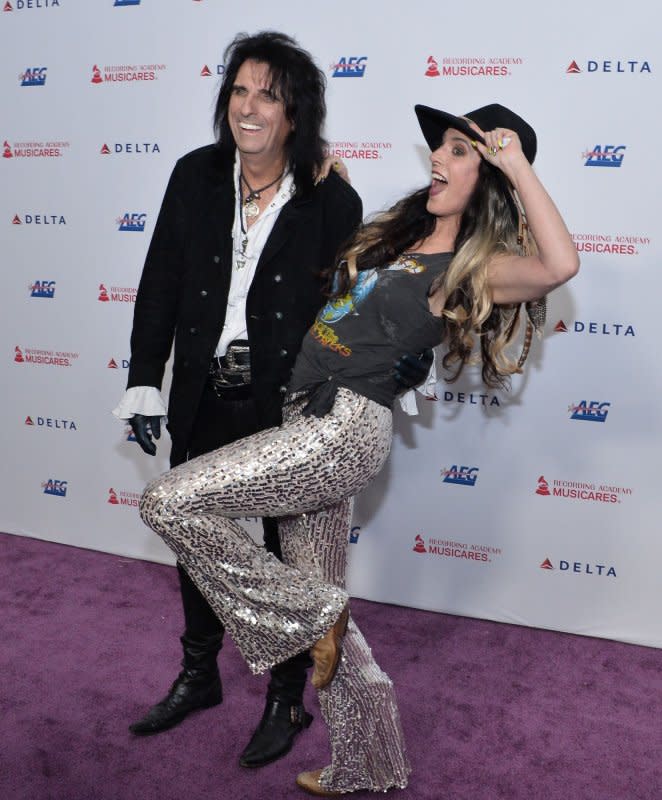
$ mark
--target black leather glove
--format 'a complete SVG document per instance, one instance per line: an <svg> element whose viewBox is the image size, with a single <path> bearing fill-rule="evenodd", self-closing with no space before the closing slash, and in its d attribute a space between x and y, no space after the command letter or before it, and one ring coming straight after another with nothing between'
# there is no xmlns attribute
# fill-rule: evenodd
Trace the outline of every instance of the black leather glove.
<svg viewBox="0 0 662 800"><path fill-rule="evenodd" d="M404 354L395 364L395 379L404 389L410 389L422 383L425 379L429 371L433 361L433 350L429 348L424 350L419 354Z"/></svg>
<svg viewBox="0 0 662 800"><path fill-rule="evenodd" d="M158 440L161 434L161 416L147 416L139 414L135 414L128 421L134 433L136 440L144 452L152 456L156 456L156 446L151 437Z"/></svg>

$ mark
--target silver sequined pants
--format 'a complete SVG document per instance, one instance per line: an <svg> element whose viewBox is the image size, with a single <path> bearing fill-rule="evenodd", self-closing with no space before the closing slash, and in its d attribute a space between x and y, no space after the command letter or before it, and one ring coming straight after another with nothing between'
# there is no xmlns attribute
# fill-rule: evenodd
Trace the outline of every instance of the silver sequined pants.
<svg viewBox="0 0 662 800"><path fill-rule="evenodd" d="M256 434L185 463L152 482L143 493L140 510L143 520L163 538L221 619L253 672L259 672L311 647L330 628L348 599L345 589L346 552L354 496L379 472L389 453L391 438L391 411L346 389L339 390L332 412L322 418L300 416L300 401L287 406L284 425ZM381 791L406 785L409 768L392 683L376 664L361 632L350 618L338 671L330 685L319 693L320 706L330 734L332 758L319 780L324 788L345 792L363 789ZM283 563L255 544L244 528L232 519L247 516L278 516Z"/></svg>

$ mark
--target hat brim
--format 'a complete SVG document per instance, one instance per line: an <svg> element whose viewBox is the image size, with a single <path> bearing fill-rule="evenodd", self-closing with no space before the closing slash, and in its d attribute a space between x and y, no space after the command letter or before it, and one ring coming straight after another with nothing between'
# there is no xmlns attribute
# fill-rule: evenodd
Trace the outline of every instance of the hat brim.
<svg viewBox="0 0 662 800"><path fill-rule="evenodd" d="M470 127L466 119L423 105L415 105L415 110L423 135L431 151L436 150L442 143L445 131L449 128L457 129L471 139L477 140L485 144L483 137Z"/></svg>

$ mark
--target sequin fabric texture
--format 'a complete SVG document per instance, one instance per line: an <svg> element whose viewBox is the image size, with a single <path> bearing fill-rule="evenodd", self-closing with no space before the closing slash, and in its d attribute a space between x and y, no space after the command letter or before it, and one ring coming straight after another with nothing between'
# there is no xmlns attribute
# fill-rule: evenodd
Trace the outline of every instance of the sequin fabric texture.
<svg viewBox="0 0 662 800"><path fill-rule="evenodd" d="M344 587L347 544L353 497L379 472L389 454L391 439L391 411L347 389L340 389L331 413L322 418L301 415L302 399L287 405L284 426L264 431L187 462L150 483L143 494L140 509L143 520L168 544L226 627L253 672L259 672L311 647L332 626L349 598ZM323 788L347 792L365 788L377 791L406 786L409 769L392 682L376 663L358 627L350 619L338 670L332 683L319 693L320 705L330 733L332 758L319 779ZM279 516L283 563L256 545L243 527L232 519L245 516Z"/></svg>

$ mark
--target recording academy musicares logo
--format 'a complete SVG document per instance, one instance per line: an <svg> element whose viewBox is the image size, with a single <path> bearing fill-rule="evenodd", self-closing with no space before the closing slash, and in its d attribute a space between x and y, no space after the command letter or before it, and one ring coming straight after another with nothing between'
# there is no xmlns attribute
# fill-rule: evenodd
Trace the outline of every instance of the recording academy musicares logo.
<svg viewBox="0 0 662 800"><path fill-rule="evenodd" d="M550 482L543 474L538 477L535 494L542 497L549 497L603 504L620 504L626 499L633 495L633 488L609 484L598 481L582 481L553 478Z"/></svg>
<svg viewBox="0 0 662 800"><path fill-rule="evenodd" d="M63 157L70 146L69 141L22 141L10 143L6 138L2 146L2 156L4 159L21 158L56 158Z"/></svg>
<svg viewBox="0 0 662 800"><path fill-rule="evenodd" d="M641 250L645 250L652 244L649 236L637 234L615 234L590 232L570 233L578 253L583 253L603 255L639 256Z"/></svg>
<svg viewBox="0 0 662 800"><path fill-rule="evenodd" d="M17 345L14 350L14 362L18 364L30 364L34 365L68 367L72 366L74 361L80 357L78 353L56 351L26 347L21 347Z"/></svg>
<svg viewBox="0 0 662 800"><path fill-rule="evenodd" d="M500 78L509 77L524 64L524 59L520 57L506 56L445 56L440 59L434 55L429 55L425 62L424 76L432 78L445 77L463 77Z"/></svg>
<svg viewBox="0 0 662 800"><path fill-rule="evenodd" d="M101 282L98 292L98 301L105 303L112 302L135 303L137 292L137 288L131 287L120 287L111 285L109 289Z"/></svg>
<svg viewBox="0 0 662 800"><path fill-rule="evenodd" d="M107 504L121 506L138 507L141 496L141 494L135 492L120 490L118 491L111 487L108 492Z"/></svg>
<svg viewBox="0 0 662 800"><path fill-rule="evenodd" d="M490 563L502 554L501 548L483 544L463 542L447 539L426 538L417 533L414 540L413 552L429 556L464 560L480 563Z"/></svg>
<svg viewBox="0 0 662 800"><path fill-rule="evenodd" d="M160 75L168 67L164 64L134 65L105 65L101 67L94 63L91 72L90 84L97 85L108 83L125 83L148 82L158 80Z"/></svg>
<svg viewBox="0 0 662 800"><path fill-rule="evenodd" d="M390 155L393 149L392 143L388 141L372 141L358 139L354 140L337 140L329 142L325 152L326 156L331 156L338 157L344 160L379 160Z"/></svg>

